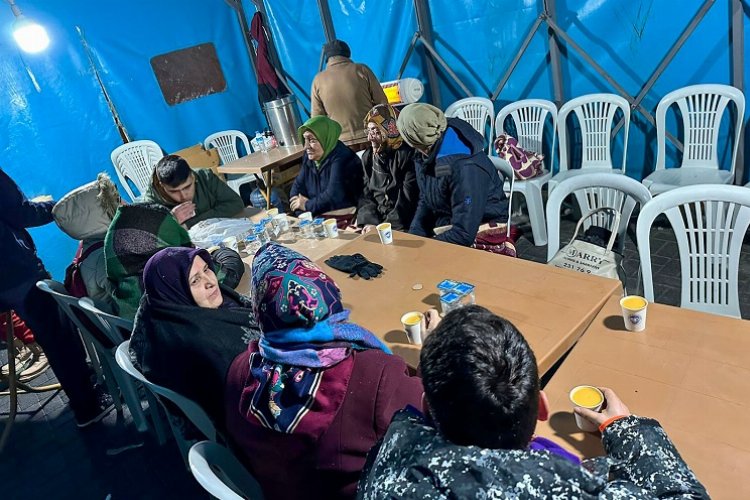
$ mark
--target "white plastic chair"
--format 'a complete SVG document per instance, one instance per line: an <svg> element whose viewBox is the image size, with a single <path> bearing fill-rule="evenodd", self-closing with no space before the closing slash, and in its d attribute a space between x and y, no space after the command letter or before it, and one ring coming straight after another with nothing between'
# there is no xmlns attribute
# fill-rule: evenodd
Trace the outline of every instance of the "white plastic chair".
<svg viewBox="0 0 750 500"><path fill-rule="evenodd" d="M549 190L551 191L562 181L575 176L595 171L624 173L626 164L630 117L630 106L624 98L613 94L602 93L584 95L569 101L562 106L558 114L557 125L560 153L559 172L549 180ZM575 113L581 133L581 169L570 169L569 144L567 121L571 113ZM613 167L612 156L612 146L614 139L611 134L618 109L622 112L624 137L621 163L619 168Z"/></svg>
<svg viewBox="0 0 750 500"><path fill-rule="evenodd" d="M494 115L494 107L492 101L487 98L479 97L468 97L455 102L448 106L445 112L446 117L454 117L462 119L467 122L485 138L487 137L485 130L489 120L490 131L489 136L491 142L494 135L494 129L492 119Z"/></svg>
<svg viewBox="0 0 750 500"><path fill-rule="evenodd" d="M574 194L579 204L581 212L585 214L597 208L610 207L619 211L621 215L620 224L617 230L619 241L617 250L622 253L629 221L636 204L642 207L651 199L651 195L645 187L639 182L626 176L607 172L596 172L585 175L573 177L561 182L558 186L549 196L546 210L548 229L548 245L547 262L551 260L560 248L560 211L562 203L568 195ZM600 227L609 228L611 215L605 213L593 216L593 225ZM592 225L592 221L585 221L584 230Z"/></svg>
<svg viewBox="0 0 750 500"><path fill-rule="evenodd" d="M221 500L263 499L262 489L256 480L227 448L217 443L208 441L202 441L193 445L189 450L188 459L191 472L200 485L212 496Z"/></svg>
<svg viewBox="0 0 750 500"><path fill-rule="evenodd" d="M216 441L218 436L215 426L203 409L195 402L169 389L151 382L133 365L130 356L129 340L121 343L117 348L115 354L115 360L122 370L143 384L149 390L156 394L166 413L169 417L170 411L163 403L160 398L165 398L175 404L186 418L209 440ZM189 448L192 443L187 440L180 429L175 423L173 418L167 418L183 458L187 460Z"/></svg>
<svg viewBox="0 0 750 500"><path fill-rule="evenodd" d="M744 236L750 223L750 191L742 186L710 185L696 185L677 188L666 192L654 198L643 207L638 218L636 233L643 274L644 292L647 300L654 301L649 235L654 219L661 214L665 214L671 225L677 241L680 260L682 290L681 295L681 307L738 318L740 314L738 287L739 260Z"/></svg>
<svg viewBox="0 0 750 500"><path fill-rule="evenodd" d="M120 182L132 201L138 199L127 180L132 182L138 190L140 195L144 194L151 182L154 166L164 155L159 145L153 141L146 140L128 142L116 148L111 152L111 160L117 173Z"/></svg>
<svg viewBox="0 0 750 500"><path fill-rule="evenodd" d="M734 179L735 165L745 108L745 98L743 92L732 86L712 84L683 87L667 94L659 103L656 110L657 152L655 171L646 177L643 182L653 194L658 194L680 186L700 184L732 184ZM682 120L683 150L681 165L676 168L666 168L666 113L674 105L678 106ZM718 158L718 139L722 118L730 101L734 103L736 114L734 125L734 142L729 170L720 169Z"/></svg>
<svg viewBox="0 0 750 500"><path fill-rule="evenodd" d="M245 150L245 154L251 154L251 149L248 138L243 132L236 130L226 130L209 135L204 141L204 148L208 150L212 147L217 149L222 166L241 157L238 147L238 141L242 143ZM240 194L240 186L244 184L256 181L256 176L249 174L225 174L227 185L231 188L238 194Z"/></svg>
<svg viewBox="0 0 750 500"><path fill-rule="evenodd" d="M516 179L513 189L523 194L527 204L534 242L535 246L544 246L547 242L545 215L542 194L542 188L552 176L552 167L556 143L557 106L550 101L538 99L529 99L515 102L506 106L500 110L496 117L494 128L498 136L505 133L505 122L508 117L512 119L516 132L518 144L521 148L541 153L543 149L543 141L545 125L549 116L551 120L553 141L551 151L551 158L544 174L534 178L524 180ZM508 179L514 175L511 165L506 161L491 157L497 168L501 169ZM505 187L506 191L510 189L510 185L506 180Z"/></svg>

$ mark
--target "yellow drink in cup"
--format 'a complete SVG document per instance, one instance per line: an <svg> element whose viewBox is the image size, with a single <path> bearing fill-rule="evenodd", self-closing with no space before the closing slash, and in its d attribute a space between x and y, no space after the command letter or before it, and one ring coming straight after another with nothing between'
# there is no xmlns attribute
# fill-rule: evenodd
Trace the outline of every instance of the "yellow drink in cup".
<svg viewBox="0 0 750 500"><path fill-rule="evenodd" d="M422 321L423 315L419 312L414 311L405 313L401 318L401 321L407 336L407 338L410 344L421 345L422 343Z"/></svg>
<svg viewBox="0 0 750 500"><path fill-rule="evenodd" d="M604 395L597 387L585 385L574 387L569 393L569 397L574 406L586 408L596 412L600 411L604 401ZM593 432L597 430L597 425L574 413L576 423L581 430L589 432Z"/></svg>
<svg viewBox="0 0 750 500"><path fill-rule="evenodd" d="M645 298L635 295L631 295L622 298L620 301L625 326L627 330L637 332L645 330L646 324L646 317L648 302Z"/></svg>

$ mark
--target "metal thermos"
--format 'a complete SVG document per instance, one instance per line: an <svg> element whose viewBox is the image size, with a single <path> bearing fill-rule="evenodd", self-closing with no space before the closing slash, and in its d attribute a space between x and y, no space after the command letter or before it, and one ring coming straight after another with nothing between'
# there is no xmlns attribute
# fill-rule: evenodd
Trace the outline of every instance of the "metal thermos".
<svg viewBox="0 0 750 500"><path fill-rule="evenodd" d="M269 125L275 136L280 146L302 145L297 134L297 130L302 123L300 117L295 95L288 95L279 99L264 103L263 108L265 114Z"/></svg>

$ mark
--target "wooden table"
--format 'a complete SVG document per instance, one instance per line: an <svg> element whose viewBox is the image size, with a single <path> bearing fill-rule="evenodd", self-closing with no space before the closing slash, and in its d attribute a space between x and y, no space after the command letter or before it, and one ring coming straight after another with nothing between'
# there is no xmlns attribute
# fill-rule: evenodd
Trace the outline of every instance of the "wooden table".
<svg viewBox="0 0 750 500"><path fill-rule="evenodd" d="M576 428L568 399L569 390L576 385L589 384L612 388L634 414L652 417L660 421L681 454L714 498L750 498L750 484L747 480L750 461L750 322L658 304L649 304L646 331L639 333L625 332L618 297L613 297L605 306L545 388L551 407L551 420L539 424L537 432L587 457L604 454L599 435L581 432Z"/></svg>
<svg viewBox="0 0 750 500"><path fill-rule="evenodd" d="M303 156L304 150L304 146L292 146L288 147L280 147L274 148L267 152L255 152L219 167L218 171L223 174L253 174L261 177L266 187L266 202L270 203L271 188L273 183L272 171L277 170L282 171L289 167L299 160Z"/></svg>
<svg viewBox="0 0 750 500"><path fill-rule="evenodd" d="M419 347L408 344L400 320L402 314L411 310L424 311L430 307L440 307L436 284L446 278L469 282L476 286L476 302L513 322L525 335L536 354L540 372L544 373L573 345L612 294L621 290L619 281L596 277L468 248L394 231L394 244L382 245L375 231L354 240L335 252L346 254L361 253L370 260L384 266L385 273L373 281L353 278L324 264L325 255L316 262L333 277L341 289L345 307L352 309L352 320L369 329L386 341L396 354L400 355L412 366L418 365ZM422 290L411 289L416 284L422 284Z"/></svg>

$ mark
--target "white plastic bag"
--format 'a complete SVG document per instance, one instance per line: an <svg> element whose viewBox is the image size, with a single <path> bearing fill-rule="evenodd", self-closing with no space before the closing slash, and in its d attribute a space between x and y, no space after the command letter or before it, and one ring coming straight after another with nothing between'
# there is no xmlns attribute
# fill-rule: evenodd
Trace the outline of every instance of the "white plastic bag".
<svg viewBox="0 0 750 500"><path fill-rule="evenodd" d="M189 233L192 243L198 247L204 248L208 248L214 245L219 245L225 238L232 237L243 237L253 231L254 224L250 220L242 218L214 218L202 221L193 226L189 231Z"/></svg>

